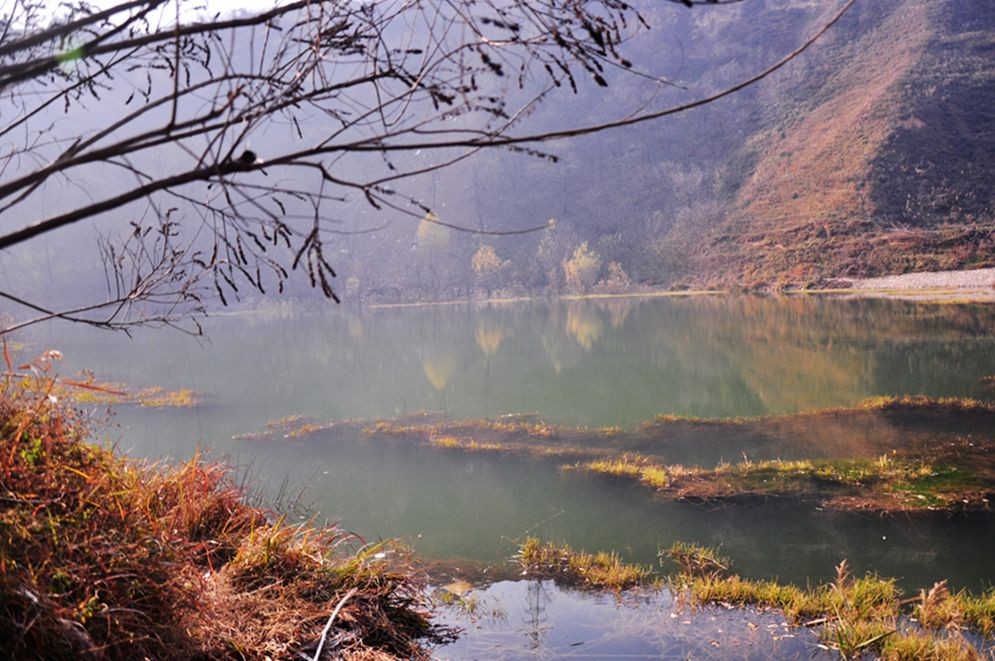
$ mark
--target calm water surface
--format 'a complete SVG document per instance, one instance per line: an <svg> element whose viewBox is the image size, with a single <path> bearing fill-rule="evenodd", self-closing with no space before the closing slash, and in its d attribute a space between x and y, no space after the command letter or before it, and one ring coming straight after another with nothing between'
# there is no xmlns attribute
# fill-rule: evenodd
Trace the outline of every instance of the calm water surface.
<svg viewBox="0 0 995 661"><path fill-rule="evenodd" d="M200 446L245 468L255 484L272 493L283 483L304 488L323 515L368 538L399 537L413 543L424 556L444 562L505 563L526 532L592 549L615 547L634 560L653 561L658 547L679 539L721 546L744 574L804 581L826 578L844 556L858 569L898 576L911 589L946 576L957 586L983 587L995 583L995 527L989 517L884 517L819 511L814 505L787 502L719 509L659 500L638 487L561 471L555 464L521 458L459 454L342 433L284 442L238 441L232 437L260 430L267 421L298 413L323 421L387 417L428 410L457 419L533 412L544 420L574 425L632 427L661 413L711 417L776 415L852 405L872 395L919 393L937 396L990 397L981 378L995 374L995 309L984 306L929 305L882 301L714 297L681 299L627 299L368 309L344 306L318 310L283 309L212 317L206 327L210 340L202 343L174 332L146 332L133 339L52 324L23 339L30 351L53 347L65 352L64 374L88 367L103 381L193 389L205 395L205 406L191 410L154 410L120 407L105 435L136 456L185 458ZM684 462L716 460L705 444L682 448ZM734 439L716 439L730 460L740 455Z"/></svg>

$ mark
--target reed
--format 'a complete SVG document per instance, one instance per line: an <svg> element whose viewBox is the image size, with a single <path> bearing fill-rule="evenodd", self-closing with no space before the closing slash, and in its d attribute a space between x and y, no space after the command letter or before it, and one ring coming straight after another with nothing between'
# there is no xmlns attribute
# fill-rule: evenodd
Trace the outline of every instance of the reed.
<svg viewBox="0 0 995 661"><path fill-rule="evenodd" d="M0 634L5 654L13 658L284 658L313 652L326 624L331 625L335 644L326 643L327 654L396 658L428 658L428 645L450 638L453 632L431 626L422 582L402 549L360 547L354 537L334 527L288 526L274 513L248 504L226 468L197 456L177 465L137 463L89 442L88 420L52 394L57 383L46 360L21 373L10 364L0 384Z"/></svg>
<svg viewBox="0 0 995 661"><path fill-rule="evenodd" d="M551 579L565 585L604 589L618 592L643 585L651 573L651 568L623 562L616 553L603 551L594 553L573 550L570 546L542 542L539 538L529 537L520 544L517 558L524 572L533 576Z"/></svg>

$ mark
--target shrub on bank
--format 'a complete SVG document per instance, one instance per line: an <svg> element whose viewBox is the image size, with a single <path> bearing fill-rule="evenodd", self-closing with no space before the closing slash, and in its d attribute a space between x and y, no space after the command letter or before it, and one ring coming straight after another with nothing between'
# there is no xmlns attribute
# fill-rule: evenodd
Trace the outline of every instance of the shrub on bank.
<svg viewBox="0 0 995 661"><path fill-rule="evenodd" d="M225 468L197 457L177 466L151 465L130 460L88 442L90 429L84 417L52 396L54 385L45 361L33 363L25 376L8 362L7 373L0 382L0 634L5 654L13 658L295 658L302 653L311 659L323 638L322 658L427 658L429 645L448 639L453 632L431 625L422 585L401 550L380 548L355 552L352 537L338 529L285 526L270 512L247 504Z"/></svg>

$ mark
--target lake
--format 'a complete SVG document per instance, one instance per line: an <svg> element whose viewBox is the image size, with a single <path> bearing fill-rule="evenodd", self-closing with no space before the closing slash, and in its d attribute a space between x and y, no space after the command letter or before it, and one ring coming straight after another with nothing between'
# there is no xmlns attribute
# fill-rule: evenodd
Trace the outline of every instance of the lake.
<svg viewBox="0 0 995 661"><path fill-rule="evenodd" d="M91 369L101 381L197 391L203 404L193 409L120 407L99 435L137 457L185 458L200 448L239 467L254 490L270 498L301 492L308 508L369 540L395 537L409 543L443 575L510 576L516 545L527 533L589 549L616 549L628 560L655 563L658 549L680 539L720 547L743 576L779 578L800 583L829 579L837 562L846 557L856 572L873 571L896 578L909 591L948 577L952 586L982 589L995 583L995 528L989 515L881 515L832 511L792 500L720 507L665 500L629 483L562 470L560 463L525 456L447 451L381 438L346 426L291 439L247 440L275 420L298 415L320 423L402 417L429 411L438 419L491 418L523 413L546 423L591 428L610 428L633 429L661 414L702 418L773 417L854 405L871 396L913 394L991 399L993 392L984 378L995 374L995 308L982 305L942 305L879 300L707 296L364 308L347 305L311 309L286 306L209 317L206 341L169 331L143 331L133 338L51 323L21 338L26 354L54 347L65 353L62 374ZM930 430L884 418L869 426L833 430L797 423L771 443L706 431L683 444L654 438L654 451L671 461L704 465L749 458L825 455L840 447L874 454L890 444L929 443L941 433L993 438L995 429Z"/></svg>

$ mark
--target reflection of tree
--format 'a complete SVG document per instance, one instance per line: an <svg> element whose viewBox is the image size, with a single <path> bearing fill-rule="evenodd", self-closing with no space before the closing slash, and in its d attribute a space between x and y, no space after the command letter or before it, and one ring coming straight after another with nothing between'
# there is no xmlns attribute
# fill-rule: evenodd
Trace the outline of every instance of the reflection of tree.
<svg viewBox="0 0 995 661"><path fill-rule="evenodd" d="M601 299L593 301L594 305L600 310L608 314L611 327L616 330L622 328L633 309L634 303L633 299L629 298L617 298L615 299Z"/></svg>
<svg viewBox="0 0 995 661"><path fill-rule="evenodd" d="M444 391L457 366L457 360L454 354L438 352L426 354L422 359L422 365L423 371L426 377L435 389L440 392Z"/></svg>
<svg viewBox="0 0 995 661"><path fill-rule="evenodd" d="M362 319L358 315L350 314L347 318L347 330L350 337L356 340L358 340L362 338L364 334L364 327Z"/></svg>
<svg viewBox="0 0 995 661"><path fill-rule="evenodd" d="M567 304L566 330L585 350L590 351L593 347L594 343L598 341L604 332L604 326L601 317L596 308L584 301L572 301Z"/></svg>
<svg viewBox="0 0 995 661"><path fill-rule="evenodd" d="M561 328L561 306L555 304L548 306L548 311L540 338L541 345L544 352L557 375L566 367L572 366L576 359L570 355L571 347L568 346L569 339L565 336Z"/></svg>
<svg viewBox="0 0 995 661"><path fill-rule="evenodd" d="M529 649L534 650L541 648L544 635L548 632L551 627L548 622L549 618L545 610L551 600L551 596L543 581L535 580L528 583L525 612L527 617L524 622L525 628L525 634L529 641Z"/></svg>
<svg viewBox="0 0 995 661"><path fill-rule="evenodd" d="M483 321L478 321L475 331L475 339L478 346L488 357L496 353L500 347L506 335L504 329L499 326Z"/></svg>

